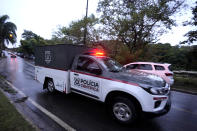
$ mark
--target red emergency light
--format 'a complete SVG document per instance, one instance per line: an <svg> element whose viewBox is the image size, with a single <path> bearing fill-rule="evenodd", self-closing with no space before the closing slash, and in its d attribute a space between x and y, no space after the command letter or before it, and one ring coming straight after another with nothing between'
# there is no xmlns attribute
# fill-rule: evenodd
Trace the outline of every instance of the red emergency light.
<svg viewBox="0 0 197 131"><path fill-rule="evenodd" d="M93 55L98 56L105 56L104 51L98 50L97 49Z"/></svg>
<svg viewBox="0 0 197 131"><path fill-rule="evenodd" d="M97 49L94 49L90 50L84 54L96 56L99 57L105 56L105 52L103 50Z"/></svg>

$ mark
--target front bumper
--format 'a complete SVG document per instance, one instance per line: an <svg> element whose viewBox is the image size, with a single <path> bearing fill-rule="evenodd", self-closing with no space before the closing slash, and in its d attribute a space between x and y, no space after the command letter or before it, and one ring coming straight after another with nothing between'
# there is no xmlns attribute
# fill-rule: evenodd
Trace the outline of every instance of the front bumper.
<svg viewBox="0 0 197 131"><path fill-rule="evenodd" d="M170 95L168 99L168 100L165 106L162 110L154 111L156 112L143 112L143 115L147 117L156 117L161 116L166 114L170 111L171 107L171 102Z"/></svg>

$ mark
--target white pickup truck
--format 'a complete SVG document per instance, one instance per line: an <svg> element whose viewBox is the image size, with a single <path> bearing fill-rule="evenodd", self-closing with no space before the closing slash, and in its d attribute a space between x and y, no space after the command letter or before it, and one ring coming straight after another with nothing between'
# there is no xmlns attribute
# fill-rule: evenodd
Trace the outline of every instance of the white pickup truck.
<svg viewBox="0 0 197 131"><path fill-rule="evenodd" d="M61 44L59 45L55 45L41 46L36 48L35 53L35 79L43 84L43 89L48 89L49 92L53 92L56 90L63 92L66 94L74 92L99 101L106 103L109 111L112 117L119 122L125 124L130 124L136 121L140 116L144 112L153 114L162 115L166 113L170 110L170 86L161 78L156 76L141 72L133 71L135 72L127 72L122 66L112 59L106 56L104 52L100 50L88 48L83 46L79 46L67 44Z"/></svg>

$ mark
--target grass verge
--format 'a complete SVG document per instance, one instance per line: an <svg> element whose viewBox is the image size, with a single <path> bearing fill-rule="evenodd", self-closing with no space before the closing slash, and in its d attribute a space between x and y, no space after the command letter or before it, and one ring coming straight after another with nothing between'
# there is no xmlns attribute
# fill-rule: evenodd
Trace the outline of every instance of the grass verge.
<svg viewBox="0 0 197 131"><path fill-rule="evenodd" d="M197 93L197 77L186 75L176 75L178 74L174 75L174 79L175 81L173 85L172 84L172 89L175 88L173 89L178 89L187 91Z"/></svg>
<svg viewBox="0 0 197 131"><path fill-rule="evenodd" d="M0 88L4 90L3 91L7 92L11 94L16 94L17 92L13 89L4 81L2 80L6 78L0 75Z"/></svg>
<svg viewBox="0 0 197 131"><path fill-rule="evenodd" d="M34 131L36 130L32 127L33 126L29 124L20 114L4 95L0 90L0 130L3 131Z"/></svg>

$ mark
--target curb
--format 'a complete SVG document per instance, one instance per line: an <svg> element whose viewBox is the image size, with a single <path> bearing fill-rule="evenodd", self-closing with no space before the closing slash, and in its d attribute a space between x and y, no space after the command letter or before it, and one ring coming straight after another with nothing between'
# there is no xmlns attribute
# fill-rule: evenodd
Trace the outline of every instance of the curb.
<svg viewBox="0 0 197 131"><path fill-rule="evenodd" d="M9 93L5 91L1 88L0 87L0 92L2 92L6 98L7 98L11 105L12 104L15 108L25 121L27 121L36 131L40 131L40 129L34 124L33 123L30 119L25 116L16 106L13 101L12 101L7 93ZM3 81L7 83L7 82L3 80L5 79L0 78L0 83L4 82ZM15 91L14 88L13 90Z"/></svg>
<svg viewBox="0 0 197 131"><path fill-rule="evenodd" d="M77 130L73 128L59 118L53 114L49 111L47 110L37 103L30 98L26 99L27 102L31 102L29 103L31 104L41 112L43 113L43 115L47 116L51 122L56 124L56 127L53 127L48 128L48 130L57 130L56 128L57 126L59 130L59 128L70 131L75 131ZM24 93L15 87L8 81L4 79L1 79L0 77L0 82L4 82L6 83L21 96L23 96L22 99L26 97L27 97ZM38 127L36 128L35 129L39 131L45 128L45 126L48 126L48 122L47 124L45 121L44 126L44 128L42 124L40 127L40 124L34 124L34 122L29 119L30 121L29 120L30 124L34 127ZM9 100L15 107L19 113L25 117L27 116L24 114L19 110L17 108L10 98L9 99L9 95L6 95L7 94L5 91L5 93L6 96ZM33 126L34 125L36 126Z"/></svg>
<svg viewBox="0 0 197 131"><path fill-rule="evenodd" d="M181 89L173 88L172 87L171 91L175 91L189 94L196 95L197 95L197 92L193 92Z"/></svg>

